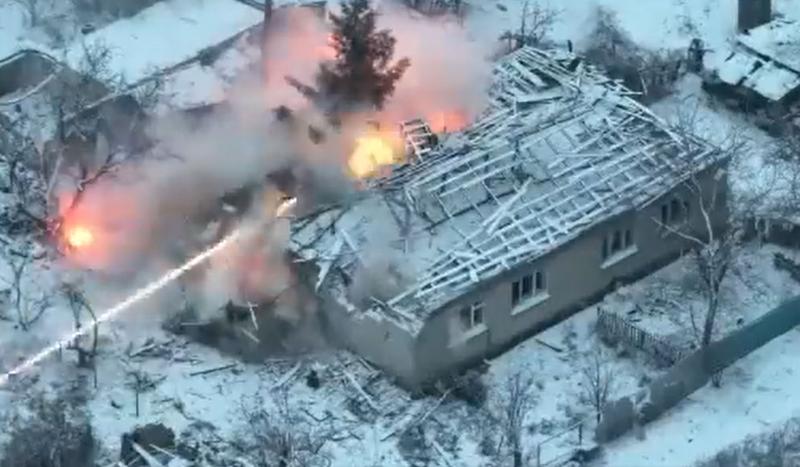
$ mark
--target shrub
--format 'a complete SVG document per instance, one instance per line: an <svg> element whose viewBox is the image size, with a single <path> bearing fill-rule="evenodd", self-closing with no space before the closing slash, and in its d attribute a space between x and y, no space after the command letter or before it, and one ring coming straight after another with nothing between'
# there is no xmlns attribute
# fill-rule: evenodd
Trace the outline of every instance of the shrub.
<svg viewBox="0 0 800 467"><path fill-rule="evenodd" d="M28 399L25 409L11 418L6 425L7 440L1 449L0 467L85 467L93 464L96 445L92 429L85 412L63 398L49 399L39 393Z"/></svg>

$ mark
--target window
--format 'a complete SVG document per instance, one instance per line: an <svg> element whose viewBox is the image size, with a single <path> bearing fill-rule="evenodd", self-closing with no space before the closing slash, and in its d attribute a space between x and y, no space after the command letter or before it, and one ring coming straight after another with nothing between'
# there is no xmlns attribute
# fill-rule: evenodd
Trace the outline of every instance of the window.
<svg viewBox="0 0 800 467"><path fill-rule="evenodd" d="M677 198L672 198L668 203L661 204L661 211L660 220L662 225L674 225L679 224L688 220L690 216L690 204Z"/></svg>
<svg viewBox="0 0 800 467"><path fill-rule="evenodd" d="M632 229L617 229L610 232L604 237L602 247L602 259L605 260L618 254L624 251L633 250L635 247Z"/></svg>
<svg viewBox="0 0 800 467"><path fill-rule="evenodd" d="M465 330L470 330L476 328L484 323L483 304L482 302L476 302L468 306L463 307L460 311L460 318L462 325Z"/></svg>
<svg viewBox="0 0 800 467"><path fill-rule="evenodd" d="M536 271L530 274L527 274L518 280L512 283L512 306L516 306L521 302L529 298L546 293L546 279L544 273L541 271Z"/></svg>

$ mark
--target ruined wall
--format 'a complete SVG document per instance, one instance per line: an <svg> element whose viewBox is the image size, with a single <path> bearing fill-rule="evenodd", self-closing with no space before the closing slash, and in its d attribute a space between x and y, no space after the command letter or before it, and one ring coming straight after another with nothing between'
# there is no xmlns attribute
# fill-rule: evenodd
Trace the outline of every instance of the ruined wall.
<svg viewBox="0 0 800 467"><path fill-rule="evenodd" d="M400 383L406 386L413 386L416 380L416 370L413 357L414 341L410 332L387 318L376 313L366 313L358 311L351 312L331 297L322 296L320 306L325 330L328 337L334 344L349 349L371 362L387 371L391 375L399 379Z"/></svg>
<svg viewBox="0 0 800 467"><path fill-rule="evenodd" d="M433 314L419 335L416 350L416 357L419 381L428 380L464 366L469 366L484 358L496 355L535 333L560 321L600 299L617 284L637 279L668 263L690 248L689 241L661 227L655 219L660 219L661 205L676 196L691 202L691 197L685 187L679 187L668 195L637 212L630 211L614 218L586 232L578 238L547 255L487 282L479 289L454 301ZM525 305L512 308L512 282L535 270L545 271L547 298L540 301L532 300ZM613 264L604 264L602 257L603 236L613 229L632 227L636 252ZM459 309L476 301L483 301L486 330L464 338L458 336ZM713 217L717 228L724 228L728 220L726 179L714 180L715 169L701 174L698 178L706 193L704 199L710 199L711 190L723 188ZM684 230L704 233L705 224L696 199L691 204L691 213Z"/></svg>

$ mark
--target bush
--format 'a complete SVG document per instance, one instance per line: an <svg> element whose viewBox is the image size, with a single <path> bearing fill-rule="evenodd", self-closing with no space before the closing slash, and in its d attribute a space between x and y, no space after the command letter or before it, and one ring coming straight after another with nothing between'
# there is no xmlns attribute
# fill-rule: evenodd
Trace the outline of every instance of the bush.
<svg viewBox="0 0 800 467"><path fill-rule="evenodd" d="M750 467L779 467L800 465L800 419L794 419L772 432L759 436L750 437L741 443L730 447L720 452L712 458L700 464L700 467L725 467L729 466Z"/></svg>
<svg viewBox="0 0 800 467"><path fill-rule="evenodd" d="M398 442L398 449L401 455L411 467L425 467L432 464L432 447L426 438L424 430L421 426L415 426L403 432L400 436Z"/></svg>
<svg viewBox="0 0 800 467"><path fill-rule="evenodd" d="M93 464L95 449L95 440L88 418L84 412L63 398L49 399L38 393L29 400L25 409L11 418L5 428L8 439L1 449L0 467L85 467Z"/></svg>
<svg viewBox="0 0 800 467"><path fill-rule="evenodd" d="M481 374L471 369L464 374L455 378L452 383L452 393L453 397L464 401L471 406L477 408L483 407L487 399L488 390L481 377Z"/></svg>
<svg viewBox="0 0 800 467"><path fill-rule="evenodd" d="M588 46L583 52L588 61L601 69L611 78L619 80L629 89L638 93L641 101L650 102L662 98L672 92L674 83L684 71L682 60L683 56L679 51L648 51L637 46L621 28L614 13L602 7L597 7L595 26L587 42Z"/></svg>

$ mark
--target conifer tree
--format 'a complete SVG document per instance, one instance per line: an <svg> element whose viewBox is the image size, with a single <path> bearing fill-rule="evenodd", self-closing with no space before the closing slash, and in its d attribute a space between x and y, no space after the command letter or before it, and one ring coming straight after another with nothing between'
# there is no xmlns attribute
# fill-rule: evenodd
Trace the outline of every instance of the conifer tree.
<svg viewBox="0 0 800 467"><path fill-rule="evenodd" d="M322 64L316 78L318 97L326 101L326 106L336 113L359 107L366 106L380 109L395 90L396 85L410 65L410 61L406 57L392 63L396 40L388 30L377 30L376 23L377 13L371 6L369 0L346 0L342 5L341 14L330 14L333 27L332 44L336 57L334 61Z"/></svg>

